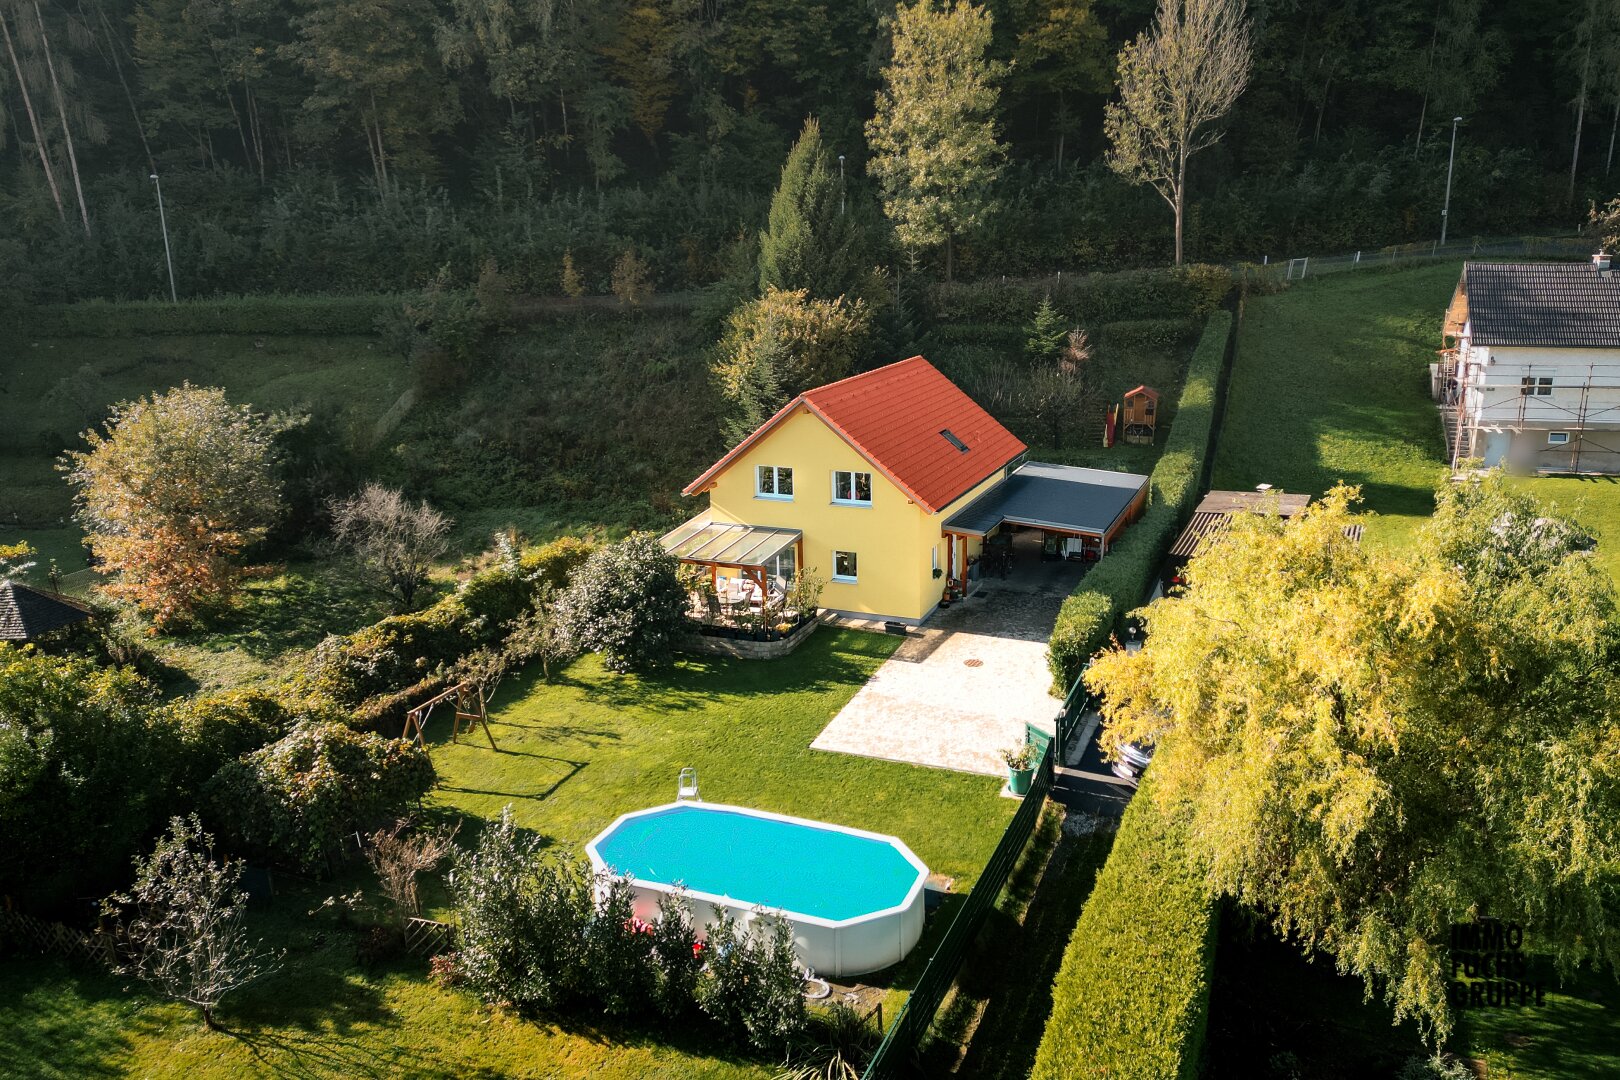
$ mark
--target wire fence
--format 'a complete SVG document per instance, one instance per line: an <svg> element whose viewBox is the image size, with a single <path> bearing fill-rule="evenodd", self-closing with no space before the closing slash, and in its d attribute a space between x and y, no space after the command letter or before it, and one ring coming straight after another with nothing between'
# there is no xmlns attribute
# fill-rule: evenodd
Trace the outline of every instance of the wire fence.
<svg viewBox="0 0 1620 1080"><path fill-rule="evenodd" d="M1507 238L1476 238L1442 245L1437 242L1399 245L1334 255L1289 257L1274 260L1264 255L1256 262L1238 263L1234 268L1250 278L1269 278L1274 280L1295 281L1331 273L1380 267L1401 266L1469 258L1583 258L1591 254L1592 238L1579 236L1523 236Z"/></svg>
<svg viewBox="0 0 1620 1080"><path fill-rule="evenodd" d="M1056 755L1059 751L1055 741L1047 745L1038 763L1029 790L969 895L965 899L863 1074L863 1080L886 1080L897 1076L917 1058L917 1051L944 999L953 985L964 959L1035 828L1054 778Z"/></svg>

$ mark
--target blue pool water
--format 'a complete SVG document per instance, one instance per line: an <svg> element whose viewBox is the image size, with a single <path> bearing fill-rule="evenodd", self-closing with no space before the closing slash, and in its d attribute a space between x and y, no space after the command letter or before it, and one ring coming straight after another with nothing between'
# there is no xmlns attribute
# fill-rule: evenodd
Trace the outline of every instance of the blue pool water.
<svg viewBox="0 0 1620 1080"><path fill-rule="evenodd" d="M834 920L854 918L902 904L921 872L892 844L830 828L822 828L688 803L624 821L594 842L598 856L617 872L649 882L676 885L753 905Z"/></svg>

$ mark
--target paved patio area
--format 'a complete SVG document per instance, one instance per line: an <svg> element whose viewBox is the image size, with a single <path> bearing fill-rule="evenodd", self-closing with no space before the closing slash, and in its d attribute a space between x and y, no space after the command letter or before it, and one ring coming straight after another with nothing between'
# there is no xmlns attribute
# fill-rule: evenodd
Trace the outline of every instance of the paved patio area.
<svg viewBox="0 0 1620 1080"><path fill-rule="evenodd" d="M913 629L907 640L813 741L813 748L988 775L1006 775L998 752L1021 741L1027 719L1052 719L1062 702L1049 694L1050 677L1046 664L1046 642L1060 605L1084 572L1082 564L1039 561L1038 533L1018 536L1013 573L1006 579L985 579L973 596L933 615L923 629Z"/></svg>

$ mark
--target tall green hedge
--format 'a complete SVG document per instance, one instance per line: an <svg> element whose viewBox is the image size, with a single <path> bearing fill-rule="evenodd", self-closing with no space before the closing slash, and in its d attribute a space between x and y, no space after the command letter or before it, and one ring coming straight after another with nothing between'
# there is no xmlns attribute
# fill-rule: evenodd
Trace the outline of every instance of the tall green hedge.
<svg viewBox="0 0 1620 1080"><path fill-rule="evenodd" d="M1087 658L1107 642L1119 617L1137 605L1185 517L1198 498L1204 462L1209 452L1217 400L1232 320L1230 312L1221 311L1212 315L1194 352L1164 451L1152 471L1147 511L1083 580L1062 605L1049 641L1049 665L1058 694L1065 693Z"/></svg>
<svg viewBox="0 0 1620 1080"><path fill-rule="evenodd" d="M1009 279L991 279L938 283L927 288L926 305L941 321L1022 325L1045 297L1049 297L1056 308L1083 325L1094 326L1122 320L1203 318L1214 312L1233 287L1232 274L1223 267L1198 264L1176 268Z"/></svg>
<svg viewBox="0 0 1620 1080"><path fill-rule="evenodd" d="M1054 984L1052 1009L1036 1058L1031 1080L1075 1080L1094 1077L1115 1080L1192 1080L1198 1072L1207 1022L1217 923L1215 902L1206 891L1200 870L1187 856L1183 824L1153 800L1150 780L1140 789L1124 815L1116 841L1069 942Z"/></svg>
<svg viewBox="0 0 1620 1080"><path fill-rule="evenodd" d="M329 296L253 296L184 301L178 304L156 301L88 301L80 303L23 307L17 314L17 327L23 335L42 337L123 337L141 335L245 334L277 335L282 334L372 334L379 315L399 308L405 298L393 295Z"/></svg>

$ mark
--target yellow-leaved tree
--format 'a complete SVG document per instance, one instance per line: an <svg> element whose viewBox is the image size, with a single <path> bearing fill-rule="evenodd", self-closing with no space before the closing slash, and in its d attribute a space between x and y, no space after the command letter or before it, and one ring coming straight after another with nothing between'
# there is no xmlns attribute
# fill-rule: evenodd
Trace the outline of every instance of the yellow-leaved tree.
<svg viewBox="0 0 1620 1080"><path fill-rule="evenodd" d="M248 546L264 536L280 508L280 485L274 471L273 432L265 418L247 406L231 406L222 389L185 386L113 407L103 430L83 433L89 449L65 453L61 466L76 491L77 515L100 571L114 576L105 591L136 603L159 629L184 624L203 606L228 601L241 575L236 559Z"/></svg>
<svg viewBox="0 0 1620 1080"><path fill-rule="evenodd" d="M1438 1039L1448 1035L1448 929L1484 916L1524 925L1529 947L1551 955L1563 971L1588 961L1620 966L1615 884L1620 878L1620 628L1614 584L1588 553L1578 528L1493 474L1478 483L1440 485L1435 516L1400 555L1348 539L1355 489L1339 488L1290 523L1274 515L1242 515L1188 567L1186 591L1145 609L1146 645L1138 652L1110 651L1095 659L1086 682L1105 698L1105 745L1157 740L1152 797L1175 803L1190 815L1189 841L1212 889L1258 910L1285 937L1332 956L1340 969L1383 988L1398 1018L1415 1017Z"/></svg>

